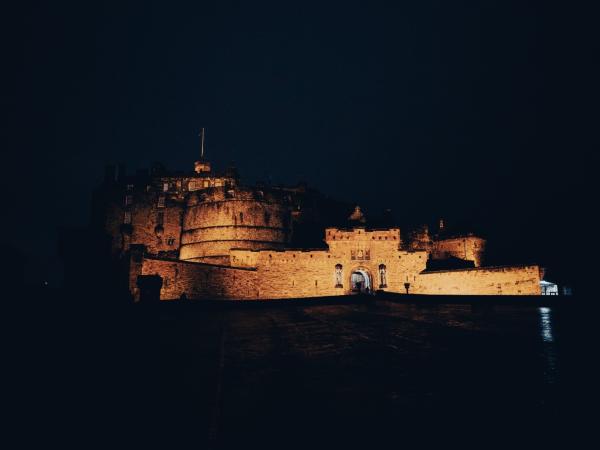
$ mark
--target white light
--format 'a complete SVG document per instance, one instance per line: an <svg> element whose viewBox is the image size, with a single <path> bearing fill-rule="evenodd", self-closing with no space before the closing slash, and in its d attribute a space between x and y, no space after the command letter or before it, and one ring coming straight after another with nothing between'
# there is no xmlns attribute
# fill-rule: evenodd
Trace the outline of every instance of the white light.
<svg viewBox="0 0 600 450"><path fill-rule="evenodd" d="M542 338L544 342L553 342L552 326L551 321L551 309L546 307L541 307L539 308L541 319L541 330Z"/></svg>

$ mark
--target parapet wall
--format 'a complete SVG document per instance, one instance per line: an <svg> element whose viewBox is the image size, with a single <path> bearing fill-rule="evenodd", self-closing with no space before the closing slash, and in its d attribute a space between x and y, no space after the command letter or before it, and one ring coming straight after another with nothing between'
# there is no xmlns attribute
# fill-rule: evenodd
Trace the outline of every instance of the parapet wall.
<svg viewBox="0 0 600 450"><path fill-rule="evenodd" d="M220 298L229 299L258 299L257 280L256 270L235 268L207 264L193 263L174 260L164 260L145 257L141 265L141 275L160 275L163 280L160 296L161 300L179 299L183 294L190 299L216 299Z"/></svg>
<svg viewBox="0 0 600 450"><path fill-rule="evenodd" d="M279 252L275 251L259 251L257 261L257 272L259 276L259 290L261 298L287 298L341 295L345 293L343 288L336 288L335 277L335 266L337 262L327 251L288 251Z"/></svg>
<svg viewBox="0 0 600 450"><path fill-rule="evenodd" d="M327 228L325 231L325 240L329 247L336 246L340 243L343 243L349 241L356 242L360 242L366 245L370 245L382 241L385 243L388 241L394 242L395 247L398 248L402 243L399 228L394 228L382 230L370 230L362 227L359 227L349 230L334 228Z"/></svg>
<svg viewBox="0 0 600 450"><path fill-rule="evenodd" d="M423 272L418 277L418 283L411 289L411 293L438 295L540 295L540 268L536 266L512 266L510 267L501 267L479 268L433 272Z"/></svg>

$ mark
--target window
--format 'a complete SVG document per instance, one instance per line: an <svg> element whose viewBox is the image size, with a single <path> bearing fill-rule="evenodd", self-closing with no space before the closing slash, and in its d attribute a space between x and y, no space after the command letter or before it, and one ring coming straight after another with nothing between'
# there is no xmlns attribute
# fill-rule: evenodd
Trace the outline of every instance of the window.
<svg viewBox="0 0 600 450"><path fill-rule="evenodd" d="M264 214L264 221L266 225L269 225L270 221L270 216L269 212L265 211Z"/></svg>
<svg viewBox="0 0 600 450"><path fill-rule="evenodd" d="M239 216L240 223L243 223L244 219L244 216L242 212L241 213L240 211Z"/></svg>
<svg viewBox="0 0 600 450"><path fill-rule="evenodd" d="M195 181L190 181L188 185L188 190L193 191L191 190L196 190L196 185Z"/></svg>
<svg viewBox="0 0 600 450"><path fill-rule="evenodd" d="M127 206L132 204L133 202L133 196L131 195L126 195L125 198L125 205Z"/></svg>
<svg viewBox="0 0 600 450"><path fill-rule="evenodd" d="M176 240L172 237L169 237L167 240L167 245L169 246L173 246L175 241Z"/></svg>
<svg viewBox="0 0 600 450"><path fill-rule="evenodd" d="M132 216L131 217L131 212L127 211L124 214L123 223L126 224L131 224L131 220Z"/></svg>
<svg viewBox="0 0 600 450"><path fill-rule="evenodd" d="M203 185L204 188L206 188L210 187L210 181L208 180L204 180Z"/></svg>
<svg viewBox="0 0 600 450"><path fill-rule="evenodd" d="M157 215L157 225L161 225L161 227L164 223L164 212L159 212Z"/></svg>
<svg viewBox="0 0 600 450"><path fill-rule="evenodd" d="M128 192L129 191L133 191L134 189L134 185L132 184L127 184L126 188Z"/></svg>
<svg viewBox="0 0 600 450"><path fill-rule="evenodd" d="M163 183L163 192L167 192L169 189L169 183Z"/></svg>
<svg viewBox="0 0 600 450"><path fill-rule="evenodd" d="M160 195L158 199L158 207L160 208L164 208L165 206L165 196Z"/></svg>

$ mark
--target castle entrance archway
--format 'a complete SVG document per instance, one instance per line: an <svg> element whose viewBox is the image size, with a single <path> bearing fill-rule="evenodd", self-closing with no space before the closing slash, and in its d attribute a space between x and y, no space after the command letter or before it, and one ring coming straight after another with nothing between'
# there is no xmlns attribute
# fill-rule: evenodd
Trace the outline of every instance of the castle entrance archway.
<svg viewBox="0 0 600 450"><path fill-rule="evenodd" d="M365 293L372 292L372 280L367 270L362 268L357 268L352 271L351 275L350 284L352 293Z"/></svg>

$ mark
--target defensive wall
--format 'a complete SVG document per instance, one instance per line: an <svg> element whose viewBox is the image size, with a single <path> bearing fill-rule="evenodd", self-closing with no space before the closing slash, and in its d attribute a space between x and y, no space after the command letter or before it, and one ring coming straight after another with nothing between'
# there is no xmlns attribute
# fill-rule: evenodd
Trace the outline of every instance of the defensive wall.
<svg viewBox="0 0 600 450"><path fill-rule="evenodd" d="M431 257L434 259L445 259L450 256L465 260L473 261L476 267L481 267L483 260L483 256L485 249L485 240L475 236L457 236L459 237L448 238L437 240L432 242Z"/></svg>
<svg viewBox="0 0 600 450"><path fill-rule="evenodd" d="M160 275L163 280L160 296L161 300L169 300L178 299L184 294L189 299L217 299L221 298L228 299L255 299L259 298L256 268L235 268L210 264L188 262L177 260L168 260L145 256L141 265L137 268L138 273L130 279L130 287L136 296L133 282L137 280L137 275Z"/></svg>
<svg viewBox="0 0 600 450"><path fill-rule="evenodd" d="M428 255L426 251L407 251L400 248L400 230L396 228L387 230L369 230L360 227L349 230L329 228L325 232L329 250L284 249L230 249L228 257L229 265L220 265L143 256L132 256L130 285L135 296L135 282L138 275L159 275L164 279L160 299L177 299L183 294L189 298L270 299L346 295L352 292L351 275L357 271L368 276L370 289L401 293L427 294L450 295L539 295L540 270L538 266L527 266L476 268L442 271L427 271L426 266Z"/></svg>
<svg viewBox="0 0 600 450"><path fill-rule="evenodd" d="M229 263L229 250L234 247L240 247L252 249L271 248L283 248L290 238L290 210L283 197L273 192L258 189L244 188L229 189L223 188L215 188L199 192L190 193L183 218L180 259L189 261L204 262L218 261L222 263Z"/></svg>
<svg viewBox="0 0 600 450"><path fill-rule="evenodd" d="M461 295L540 295L540 266L530 265L528 266L484 267L455 270L424 272L419 275L418 282L411 291L418 294Z"/></svg>

